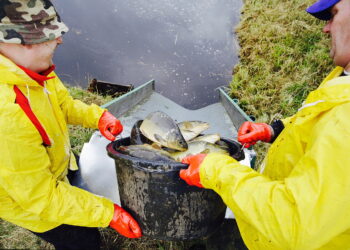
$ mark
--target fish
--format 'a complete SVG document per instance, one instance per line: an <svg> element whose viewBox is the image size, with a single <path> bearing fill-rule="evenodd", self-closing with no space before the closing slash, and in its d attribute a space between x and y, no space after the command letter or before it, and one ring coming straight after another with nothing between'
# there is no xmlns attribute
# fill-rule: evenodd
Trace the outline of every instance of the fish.
<svg viewBox="0 0 350 250"><path fill-rule="evenodd" d="M203 135L196 137L190 141L201 141L208 142L214 144L219 141L220 141L220 135L218 134L205 134L207 135Z"/></svg>
<svg viewBox="0 0 350 250"><path fill-rule="evenodd" d="M226 147L202 141L191 141L189 142L188 143L188 150L187 150L183 152L173 152L169 154L176 160L176 161L181 162L183 158L184 158L191 155L200 154L202 153L205 154L217 152L215 153L221 153L227 155L229 155L229 149Z"/></svg>
<svg viewBox="0 0 350 250"><path fill-rule="evenodd" d="M196 137L200 134L205 130L209 128L209 123L200 121L186 121L178 123L179 128L182 134L186 141L189 141Z"/></svg>
<svg viewBox="0 0 350 250"><path fill-rule="evenodd" d="M142 124L143 120L139 120L137 121L136 121L131 130L130 137L130 144L135 145L150 144L152 144L152 141L145 137L142 133L140 129L140 125Z"/></svg>
<svg viewBox="0 0 350 250"><path fill-rule="evenodd" d="M176 122L170 117L166 114L160 111L149 113L143 121L140 127L141 133L150 140L161 145L162 146L180 151L187 151L188 147L187 143L182 134Z"/></svg>
<svg viewBox="0 0 350 250"><path fill-rule="evenodd" d="M118 147L118 151L122 152L123 154L127 154L134 157L140 158L145 160L156 161L164 161L168 162L170 161L174 162L174 158L167 152L163 150L157 149L152 146L148 144L144 144L140 145L136 145L122 146Z"/></svg>

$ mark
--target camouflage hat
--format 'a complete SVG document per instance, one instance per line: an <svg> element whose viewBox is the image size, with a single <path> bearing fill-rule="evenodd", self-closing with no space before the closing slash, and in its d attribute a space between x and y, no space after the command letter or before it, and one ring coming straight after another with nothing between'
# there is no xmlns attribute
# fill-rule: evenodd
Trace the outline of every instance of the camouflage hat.
<svg viewBox="0 0 350 250"><path fill-rule="evenodd" d="M50 0L0 0L0 42L6 43L23 44L35 44L53 40L61 36L68 31L68 27L61 21L59 16Z"/></svg>

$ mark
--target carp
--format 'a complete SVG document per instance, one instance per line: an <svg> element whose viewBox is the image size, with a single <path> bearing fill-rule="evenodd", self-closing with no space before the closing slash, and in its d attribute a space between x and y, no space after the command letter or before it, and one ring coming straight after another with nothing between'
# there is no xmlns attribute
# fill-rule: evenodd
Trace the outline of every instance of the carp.
<svg viewBox="0 0 350 250"><path fill-rule="evenodd" d="M190 141L201 141L208 142L214 144L219 141L220 141L220 135L218 134L205 134L207 135L203 135L196 137Z"/></svg>
<svg viewBox="0 0 350 250"><path fill-rule="evenodd" d="M200 133L209 128L209 123L200 121L186 121L178 123L179 128L182 134L186 141L189 141L198 136Z"/></svg>
<svg viewBox="0 0 350 250"><path fill-rule="evenodd" d="M151 145L145 144L141 145L136 145L122 146L118 147L118 151L128 155L146 160L153 161L164 161L168 162L170 161L174 161L174 158L167 152L163 150L154 148Z"/></svg>
<svg viewBox="0 0 350 250"><path fill-rule="evenodd" d="M178 126L174 120L166 114L160 111L156 111L149 114L143 121L140 127L141 133L150 140L163 146L168 148L177 150L182 151L186 151L188 147L187 143L182 134Z"/></svg>
<svg viewBox="0 0 350 250"><path fill-rule="evenodd" d="M140 125L142 124L143 120L140 120L136 121L131 130L130 137L130 144L134 145L151 144L152 144L152 141L145 137L140 130Z"/></svg>
<svg viewBox="0 0 350 250"><path fill-rule="evenodd" d="M183 158L187 157L188 156L198 154L205 154L217 152L215 153L221 153L227 155L229 155L229 151L228 147L218 145L202 141L190 141L188 144L188 148L186 151L182 152L174 152L169 154L177 161L181 162Z"/></svg>

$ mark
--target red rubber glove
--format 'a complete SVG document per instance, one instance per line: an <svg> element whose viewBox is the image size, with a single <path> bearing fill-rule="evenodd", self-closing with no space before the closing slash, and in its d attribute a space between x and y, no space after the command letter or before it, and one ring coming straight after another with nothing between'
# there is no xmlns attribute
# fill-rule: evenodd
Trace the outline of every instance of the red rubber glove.
<svg viewBox="0 0 350 250"><path fill-rule="evenodd" d="M102 135L106 138L111 141L114 141L116 136L122 132L123 131L123 127L119 120L110 113L111 112L105 111L99 120L98 127Z"/></svg>
<svg viewBox="0 0 350 250"><path fill-rule="evenodd" d="M247 148L254 144L258 141L270 142L272 138L273 134L273 130L271 126L265 123L259 123L249 122L247 121L243 123L239 129L238 134L238 141L242 144Z"/></svg>
<svg viewBox="0 0 350 250"><path fill-rule="evenodd" d="M134 220L132 216L122 208L115 204L114 205L114 213L112 221L111 221L109 226L116 230L118 233L128 238L139 238L142 236L140 227L139 227L138 223Z"/></svg>
<svg viewBox="0 0 350 250"><path fill-rule="evenodd" d="M186 181L187 184L196 186L202 188L203 188L202 184L200 182L200 176L199 172L200 168L200 165L206 156L206 154L198 154L196 155L188 156L183 159L181 163L188 164L190 166L186 169L180 170L180 178Z"/></svg>

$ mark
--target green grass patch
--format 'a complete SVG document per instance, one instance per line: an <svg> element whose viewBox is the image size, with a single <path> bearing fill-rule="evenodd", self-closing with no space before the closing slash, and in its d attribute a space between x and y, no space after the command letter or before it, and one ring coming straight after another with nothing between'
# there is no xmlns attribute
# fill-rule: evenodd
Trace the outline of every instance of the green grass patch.
<svg viewBox="0 0 350 250"><path fill-rule="evenodd" d="M326 35L322 33L322 28L325 23L314 18L305 12L306 7L315 1L311 0L306 1L298 0L287 1L273 0L260 1L254 0L246 0L242 13L242 19L236 30L240 46L240 62L235 66L233 78L230 84L230 91L231 97L239 99L241 106L246 113L255 117L257 121L270 123L274 120L294 114L301 105L308 93L316 88L333 67L331 60L328 55L330 40ZM258 165L269 146L262 146L254 147L258 153Z"/></svg>
<svg viewBox="0 0 350 250"><path fill-rule="evenodd" d="M234 75L231 84L231 96L239 99L245 111L263 121L270 122L277 112L283 117L293 114L300 105L301 101L309 91L315 89L331 68L331 61L328 56L328 46L329 40L321 31L323 23L318 21L307 14L304 9L313 1L303 1L299 0L289 1L278 1L274 0L262 1L246 0L242 20L236 30L240 44L240 62L234 69Z"/></svg>

